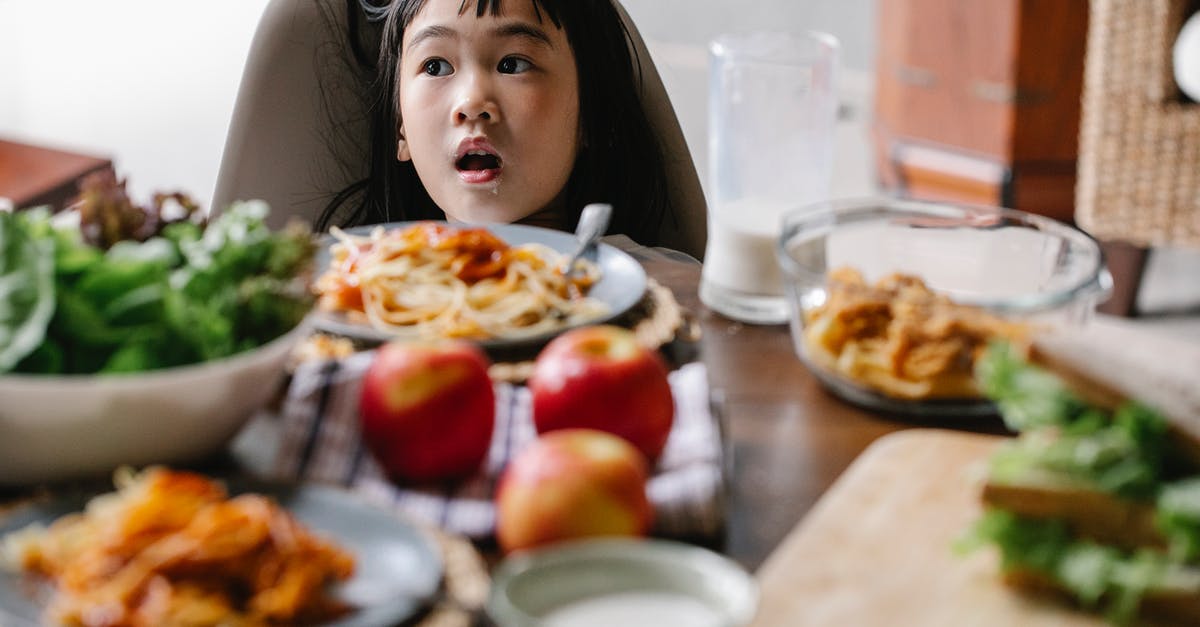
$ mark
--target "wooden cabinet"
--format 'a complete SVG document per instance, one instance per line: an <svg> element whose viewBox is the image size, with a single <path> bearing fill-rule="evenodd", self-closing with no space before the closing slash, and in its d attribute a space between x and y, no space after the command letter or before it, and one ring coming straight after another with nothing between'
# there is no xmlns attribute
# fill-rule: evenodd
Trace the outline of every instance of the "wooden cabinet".
<svg viewBox="0 0 1200 627"><path fill-rule="evenodd" d="M1087 33L1088 0L879 0L875 138L878 167L883 184L913 197L1005 205L1069 221L1072 217L1084 53Z"/></svg>
<svg viewBox="0 0 1200 627"><path fill-rule="evenodd" d="M56 210L61 208L78 193L79 180L91 173L111 169L113 165L109 159L9 141L0 140L0 196L9 200L16 209L48 204Z"/></svg>

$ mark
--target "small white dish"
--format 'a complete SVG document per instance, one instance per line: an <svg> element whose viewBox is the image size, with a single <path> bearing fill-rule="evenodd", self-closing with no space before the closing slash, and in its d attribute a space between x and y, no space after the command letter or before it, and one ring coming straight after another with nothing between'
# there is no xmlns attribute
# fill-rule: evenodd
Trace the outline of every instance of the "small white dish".
<svg viewBox="0 0 1200 627"><path fill-rule="evenodd" d="M751 575L730 559L701 547L672 541L625 538L587 540L551 545L541 549L516 553L506 558L496 570L487 609L490 617L501 627L582 627L594 625L615 625L633 627L670 624L682 627L735 627L749 624L756 612L758 587Z"/></svg>

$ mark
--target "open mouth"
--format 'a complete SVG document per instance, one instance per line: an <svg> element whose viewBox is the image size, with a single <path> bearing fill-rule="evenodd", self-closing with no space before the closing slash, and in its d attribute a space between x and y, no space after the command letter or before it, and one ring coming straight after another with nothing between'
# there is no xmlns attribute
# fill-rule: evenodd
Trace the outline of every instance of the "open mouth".
<svg viewBox="0 0 1200 627"><path fill-rule="evenodd" d="M465 138L459 145L455 155L454 165L461 180L468 185L493 184L499 180L502 171L503 161L496 150L485 136Z"/></svg>
<svg viewBox="0 0 1200 627"><path fill-rule="evenodd" d="M498 156L481 150L473 150L468 152L458 159L455 164L457 169L462 172L475 172L499 169L502 164Z"/></svg>

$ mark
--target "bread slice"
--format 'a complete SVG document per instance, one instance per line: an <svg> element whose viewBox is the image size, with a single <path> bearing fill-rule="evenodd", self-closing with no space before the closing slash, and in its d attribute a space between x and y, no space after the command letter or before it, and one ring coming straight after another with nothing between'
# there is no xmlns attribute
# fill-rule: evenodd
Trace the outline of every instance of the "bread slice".
<svg viewBox="0 0 1200 627"><path fill-rule="evenodd" d="M982 499L987 505L1029 518L1062 520L1076 536L1127 549L1143 547L1165 547L1166 541L1154 523L1155 511L1152 503L1129 500L1112 494L1084 487L1033 483L1003 483L989 480L983 487Z"/></svg>
<svg viewBox="0 0 1200 627"><path fill-rule="evenodd" d="M1030 361L1048 368L1057 374L1083 399L1099 407L1112 409L1128 399L1135 399L1161 412L1168 421L1172 435L1185 455L1200 465L1200 346L1163 337L1120 323L1099 320L1079 329L1059 329L1036 336L1027 350Z"/></svg>
<svg viewBox="0 0 1200 627"><path fill-rule="evenodd" d="M1139 620L1138 625L1200 625L1200 586L1189 583L1147 589L1138 606L1138 613ZM1075 597L1068 591L1046 574L1030 570L1014 569L1003 574L1004 583L1025 593L1055 598L1055 600L1076 603ZM1200 569L1187 569L1187 579L1200 578Z"/></svg>

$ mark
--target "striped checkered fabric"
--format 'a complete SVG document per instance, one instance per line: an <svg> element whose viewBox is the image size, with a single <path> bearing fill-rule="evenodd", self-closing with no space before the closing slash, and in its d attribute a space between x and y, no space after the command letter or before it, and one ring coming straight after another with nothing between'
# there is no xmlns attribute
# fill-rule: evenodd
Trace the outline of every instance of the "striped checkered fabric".
<svg viewBox="0 0 1200 627"><path fill-rule="evenodd" d="M358 402L362 376L375 353L363 351L343 360L306 362L295 372L282 412L283 438L272 473L279 479L300 479L351 486L373 501L449 531L475 538L486 538L494 531L495 517L491 499L501 471L513 454L536 437L531 418L530 392L526 387L504 383L496 383L496 421L489 456L478 474L452 487L437 489L402 486L389 481L364 446L358 426ZM723 528L727 470L720 423L711 410L705 365L695 361L671 373L670 380L676 403L676 417L669 440L647 487L656 512L654 534L672 537L713 537Z"/></svg>

